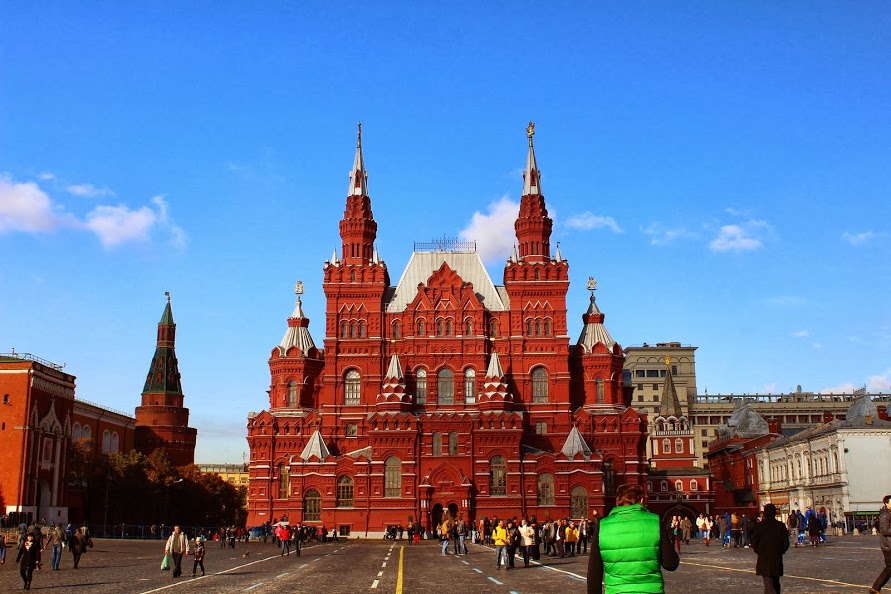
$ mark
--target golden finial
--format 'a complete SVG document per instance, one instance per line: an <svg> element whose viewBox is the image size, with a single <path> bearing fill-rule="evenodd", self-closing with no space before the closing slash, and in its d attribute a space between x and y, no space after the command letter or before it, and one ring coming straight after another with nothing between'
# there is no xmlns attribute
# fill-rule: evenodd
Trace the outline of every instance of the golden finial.
<svg viewBox="0 0 891 594"><path fill-rule="evenodd" d="M532 144L532 139L534 135L535 131L534 130L535 125L534 122L530 121L528 125L526 130L529 141L530 147Z"/></svg>
<svg viewBox="0 0 891 594"><path fill-rule="evenodd" d="M593 276L590 276L587 283L587 289L590 291L595 291L596 289L597 282L594 278Z"/></svg>
<svg viewBox="0 0 891 594"><path fill-rule="evenodd" d="M357 143L357 147L361 147L362 126L361 122L358 122L357 127L358 125Z"/></svg>
<svg viewBox="0 0 891 594"><path fill-rule="evenodd" d="M303 282L299 280L298 280L296 284L295 285L295 292L297 295L301 295L304 293L304 289Z"/></svg>
<svg viewBox="0 0 891 594"><path fill-rule="evenodd" d="M670 355L666 355L664 360L665 360L666 367L671 365L671 360L672 360Z"/></svg>

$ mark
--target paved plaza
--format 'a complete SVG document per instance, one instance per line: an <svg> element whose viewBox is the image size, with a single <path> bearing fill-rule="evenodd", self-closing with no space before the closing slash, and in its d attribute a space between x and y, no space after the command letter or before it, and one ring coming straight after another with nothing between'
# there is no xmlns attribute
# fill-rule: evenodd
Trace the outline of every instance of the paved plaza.
<svg viewBox="0 0 891 594"><path fill-rule="evenodd" d="M494 553L490 548L471 544L468 556L442 555L438 543L429 541L409 546L407 541L348 541L308 545L300 556L283 557L272 543L239 544L236 549L220 549L216 543L209 543L205 561L207 576L190 578L192 559L183 559L184 577L172 580L170 571L160 571L163 541L95 540L96 546L83 556L79 569L73 570L70 553L64 552L61 571L48 570L50 556L44 551L44 569L35 572L32 591L62 592L72 588L93 594L177 592L277 594L284 592L343 594L361 592L393 594L439 592L517 594L585 592L586 557L546 558L526 570L518 556L516 570L496 570ZM835 538L820 548L791 548L785 559L784 594L827 593L864 593L883 566L877 536ZM667 593L756 594L762 590L761 579L753 574L755 555L750 549L729 549L695 543L682 547L681 566L676 572L666 574ZM0 592L22 590L14 547L7 549L7 563L0 568Z"/></svg>

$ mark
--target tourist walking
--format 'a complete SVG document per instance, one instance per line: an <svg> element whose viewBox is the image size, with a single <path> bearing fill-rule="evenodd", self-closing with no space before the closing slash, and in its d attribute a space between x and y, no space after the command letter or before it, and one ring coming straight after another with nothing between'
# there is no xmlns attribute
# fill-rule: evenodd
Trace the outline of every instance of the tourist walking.
<svg viewBox="0 0 891 594"><path fill-rule="evenodd" d="M509 543L509 536L503 520L499 520L497 525L492 531L492 538L494 542L496 554L496 569L501 569L502 563L508 570L509 568L507 554L507 547Z"/></svg>
<svg viewBox="0 0 891 594"><path fill-rule="evenodd" d="M30 532L26 534L25 540L16 557L16 562L20 562L20 574L23 580L24 590L29 590L30 588L34 570L37 566L39 551L39 545L35 541L34 534Z"/></svg>
<svg viewBox="0 0 891 594"><path fill-rule="evenodd" d="M530 557L532 556L535 542L535 531L533 527L527 523L525 518L521 520L518 530L521 538L521 550L524 563L524 567L528 568L529 566Z"/></svg>
<svg viewBox="0 0 891 594"><path fill-rule="evenodd" d="M74 530L72 537L69 541L69 550L71 551L73 558L73 568L78 570L81 555L86 552L88 545L87 537L84 528L81 527Z"/></svg>
<svg viewBox="0 0 891 594"><path fill-rule="evenodd" d="M884 558L885 566L883 570L876 579L870 591L870 594L880 594L882 588L888 581L891 576L891 495L886 495L883 499L883 506L879 513L878 530L880 537L880 548Z"/></svg>
<svg viewBox="0 0 891 594"><path fill-rule="evenodd" d="M188 538L181 530L180 525L175 525L173 532L168 539L165 546L165 554L169 554L173 563L173 567L172 578L176 578L183 574L181 566L183 556L191 551Z"/></svg>
<svg viewBox="0 0 891 594"><path fill-rule="evenodd" d="M616 506L591 532L591 547L587 576L587 594L600 594L605 582L607 594L617 594L623 592L647 592L653 594L664 594L664 580L661 569L673 571L679 566L679 558L666 531L662 530L659 516L648 511L643 506L645 493L644 488L636 484L624 484L616 490Z"/></svg>
<svg viewBox="0 0 891 594"><path fill-rule="evenodd" d="M205 537L202 535L195 539L194 560L191 574L192 578L196 576L196 571L200 566L201 572L201 576L205 575L204 559L206 551L205 542Z"/></svg>
<svg viewBox="0 0 891 594"><path fill-rule="evenodd" d="M787 527L780 521L776 521L776 507L772 504L767 504L764 508L762 521L757 524L753 531L751 545L752 550L757 554L756 569L756 574L763 577L765 594L780 594L780 578L783 574L783 556L789 547L789 539Z"/></svg>

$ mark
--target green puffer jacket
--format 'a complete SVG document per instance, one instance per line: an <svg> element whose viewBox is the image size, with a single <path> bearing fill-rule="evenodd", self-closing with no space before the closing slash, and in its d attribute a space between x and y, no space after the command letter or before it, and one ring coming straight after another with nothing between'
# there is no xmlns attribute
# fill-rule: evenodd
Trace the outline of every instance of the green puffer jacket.
<svg viewBox="0 0 891 594"><path fill-rule="evenodd" d="M609 515L600 522L599 533L599 546L603 561L605 590L606 594L634 593L639 594L664 594L664 583L660 566L660 521L658 516L644 509L641 504L614 507Z"/></svg>

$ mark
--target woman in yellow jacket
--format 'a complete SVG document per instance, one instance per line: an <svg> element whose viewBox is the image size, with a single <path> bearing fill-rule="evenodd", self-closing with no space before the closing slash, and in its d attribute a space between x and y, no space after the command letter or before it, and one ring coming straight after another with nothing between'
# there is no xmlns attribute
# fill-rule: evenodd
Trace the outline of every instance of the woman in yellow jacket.
<svg viewBox="0 0 891 594"><path fill-rule="evenodd" d="M503 520L499 520L496 528L493 529L492 534L496 552L496 569L501 569L502 561L507 571L509 569L508 554L507 549L509 542L509 536Z"/></svg>
<svg viewBox="0 0 891 594"><path fill-rule="evenodd" d="M579 536L579 532L574 522L567 527L565 532L566 554L569 556L575 556L576 543L578 542Z"/></svg>

